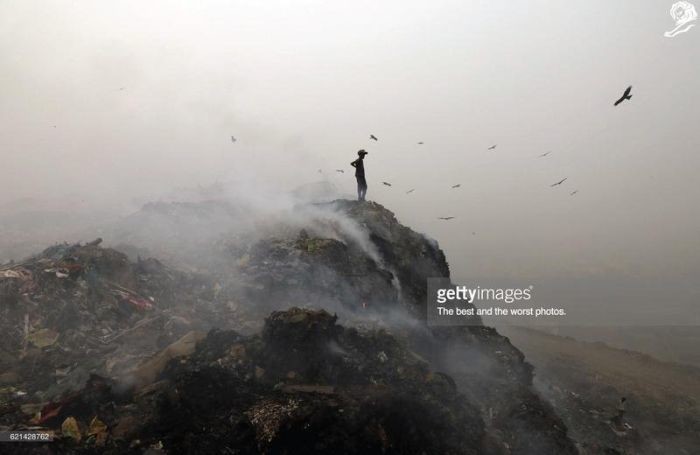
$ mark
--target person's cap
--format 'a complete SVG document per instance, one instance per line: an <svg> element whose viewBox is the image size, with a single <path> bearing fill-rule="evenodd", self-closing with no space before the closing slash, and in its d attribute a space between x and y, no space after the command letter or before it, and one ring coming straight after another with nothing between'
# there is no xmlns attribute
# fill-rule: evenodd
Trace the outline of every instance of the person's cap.
<svg viewBox="0 0 700 455"><path fill-rule="evenodd" d="M358 151L358 155L366 155L369 153L367 152L363 149L362 149Z"/></svg>

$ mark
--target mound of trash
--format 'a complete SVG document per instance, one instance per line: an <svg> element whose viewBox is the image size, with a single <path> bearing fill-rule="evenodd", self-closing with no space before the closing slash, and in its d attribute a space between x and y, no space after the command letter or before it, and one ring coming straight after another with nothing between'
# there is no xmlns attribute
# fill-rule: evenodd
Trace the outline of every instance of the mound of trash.
<svg viewBox="0 0 700 455"><path fill-rule="evenodd" d="M100 246L99 239L88 244L56 245L21 263L4 266L0 270L0 339L0 420L8 399L27 395L41 399L48 399L82 387L92 373L108 375L131 368L191 330L203 329L229 315L221 315L228 307L213 305L214 297L212 284L202 277L172 270L153 258L132 263L123 253Z"/></svg>
<svg viewBox="0 0 700 455"><path fill-rule="evenodd" d="M245 337L233 331L211 331L190 354L172 359L150 383L122 391L111 381L93 375L81 392L44 406L36 417L57 438L46 446L57 451L120 453L148 451L152 453L221 453L420 454L424 453L459 454L484 454L484 425L478 410L457 391L453 380L447 375L429 370L429 365L384 331L363 331L338 325L335 317L326 312L294 308L269 315L261 334Z"/></svg>
<svg viewBox="0 0 700 455"><path fill-rule="evenodd" d="M426 326L426 278L449 277L449 266L438 243L400 224L392 212L377 204L341 200L306 207L305 216L267 230L221 238L204 250L213 257L193 257L198 273L187 272L153 259L129 258L118 250L100 247L100 240L86 244L57 245L25 261L0 267L0 327L6 335L0 342L0 430L38 428L54 431L58 440L42 448L60 451L130 453L485 453L502 454L577 453L562 421L533 391L532 368L510 341L476 319L471 326L435 328ZM184 212L158 206L158 222ZM169 237L186 241L185 233L172 232ZM132 251L140 251L148 245L135 243ZM183 224L172 221L173 232Z"/></svg>
<svg viewBox="0 0 700 455"><path fill-rule="evenodd" d="M255 242L226 249L238 279L234 299L254 303L257 308L272 310L282 302L302 307L311 301L356 323L390 327L415 352L427 359L434 367L451 375L460 389L487 417L488 430L509 453L575 453L575 448L566 435L566 427L553 410L537 396L532 387L532 368L524 359L523 354L493 328L483 326L477 316L468 327L427 327L425 323L427 299L426 280L430 277L449 277L450 271L444 254L435 241L401 224L392 212L377 203L339 200L315 205L320 211L314 223L307 228L261 239ZM224 284L224 293L230 289Z"/></svg>
<svg viewBox="0 0 700 455"><path fill-rule="evenodd" d="M276 302L284 301L291 305L304 305L308 302L323 302L323 307L348 314L357 313L363 318L369 313L379 314L383 319L389 311L402 312L414 319L426 319L426 277L448 277L450 272L444 254L436 242L400 224L393 213L376 203L338 200L328 203L315 204L309 216L308 226L298 229L289 228L250 242L233 242L224 250L230 264L235 265L237 298L275 309Z"/></svg>

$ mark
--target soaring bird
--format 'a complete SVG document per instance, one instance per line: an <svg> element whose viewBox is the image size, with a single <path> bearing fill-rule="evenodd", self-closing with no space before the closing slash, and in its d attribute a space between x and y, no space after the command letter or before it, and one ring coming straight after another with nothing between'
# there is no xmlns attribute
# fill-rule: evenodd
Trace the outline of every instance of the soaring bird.
<svg viewBox="0 0 700 455"><path fill-rule="evenodd" d="M425 142L419 142L416 144L421 145L425 144L423 143Z"/></svg>
<svg viewBox="0 0 700 455"><path fill-rule="evenodd" d="M497 146L497 144L496 144L492 145L492 146L487 149L489 150L494 150Z"/></svg>
<svg viewBox="0 0 700 455"><path fill-rule="evenodd" d="M541 157L545 157L547 156L552 152L550 151L547 152L540 155L538 156Z"/></svg>
<svg viewBox="0 0 700 455"><path fill-rule="evenodd" d="M625 91L621 98L620 98L614 103L614 107L626 100L631 100L632 96L630 93L633 86L629 86Z"/></svg>
<svg viewBox="0 0 700 455"><path fill-rule="evenodd" d="M388 186L392 186L390 183L386 182L381 182L385 185Z"/></svg>
<svg viewBox="0 0 700 455"><path fill-rule="evenodd" d="M407 191L406 194L409 194L413 192L414 190L415 192L415 189L411 189Z"/></svg>
<svg viewBox="0 0 700 455"><path fill-rule="evenodd" d="M552 184L552 185L549 186L552 187L560 185L569 178L565 178L557 182Z"/></svg>
<svg viewBox="0 0 700 455"><path fill-rule="evenodd" d="M452 189L461 187L461 184L456 184L451 187Z"/></svg>
<svg viewBox="0 0 700 455"><path fill-rule="evenodd" d="M575 190L569 194L572 196L578 193L578 190Z"/></svg>
<svg viewBox="0 0 700 455"><path fill-rule="evenodd" d="M238 140L233 136L231 136L231 140L233 144L234 143Z"/></svg>
<svg viewBox="0 0 700 455"><path fill-rule="evenodd" d="M456 218L452 216L448 216L450 217L438 217L439 220L443 220L447 221Z"/></svg>
<svg viewBox="0 0 700 455"><path fill-rule="evenodd" d="M370 136L371 141L372 140L378 141L378 138L372 134Z"/></svg>
<svg viewBox="0 0 700 455"><path fill-rule="evenodd" d="M336 172L340 173L344 173L344 170L340 169L336 169Z"/></svg>

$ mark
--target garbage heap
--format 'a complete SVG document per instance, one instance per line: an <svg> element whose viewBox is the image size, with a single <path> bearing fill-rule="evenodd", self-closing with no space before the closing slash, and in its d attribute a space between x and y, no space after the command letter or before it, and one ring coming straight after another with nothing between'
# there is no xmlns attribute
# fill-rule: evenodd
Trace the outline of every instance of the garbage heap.
<svg viewBox="0 0 700 455"><path fill-rule="evenodd" d="M202 277L169 269L155 259L140 260L133 263L123 254L112 249L99 247L100 239L85 245L56 245L21 263L3 266L0 270L0 360L0 420L7 411L7 404L15 398L47 400L83 386L91 372L108 376L131 368L191 330L204 330L223 317L234 319L226 305L215 305L214 286Z"/></svg>
<svg viewBox="0 0 700 455"><path fill-rule="evenodd" d="M211 330L191 354L172 359L149 381L135 381L131 388L123 390L109 380L94 375L81 392L44 406L38 417L42 424L62 437L47 445L26 445L22 450L87 453L220 453L247 454L257 453L382 454L471 454L492 453L479 411L458 392L451 376L430 370L429 365L386 331L347 328L337 324L336 317L324 311L294 308L270 314L260 334L243 336L233 331Z"/></svg>
<svg viewBox="0 0 700 455"><path fill-rule="evenodd" d="M229 263L238 266L232 274L237 277L235 291L225 284L223 294L231 293L234 299L250 303L256 308L271 311L286 305L318 304L353 324L386 327L403 340L409 348L427 360L432 367L453 377L459 389L482 413L489 434L499 441L505 453L575 453L574 443L568 439L566 427L553 409L540 399L532 386L532 367L526 362L522 353L494 329L483 325L477 316L468 325L459 327L428 327L425 323L427 299L426 279L430 277L450 277L450 270L445 255L435 241L401 224L390 210L377 203L338 200L315 205L322 212L310 227L280 235L265 237L255 242L241 243L224 250L230 254Z"/></svg>
<svg viewBox="0 0 700 455"><path fill-rule="evenodd" d="M400 224L391 212L378 204L342 200L312 208L315 217L302 217L304 224L275 228L276 235L258 232L247 241L222 242L206 276L179 272L152 259L131 261L115 250L100 247L98 241L85 245L59 245L23 263L0 268L0 329L9 334L0 343L0 429L35 427L53 429L63 439L48 448L83 451L199 453L492 453L496 454L577 453L564 424L532 389L532 368L510 341L476 319L470 327L429 328L425 322L427 299L425 285L427 277L449 277L448 262L436 242ZM347 328L339 327L331 314L337 313ZM213 327L225 329L201 338Z"/></svg>

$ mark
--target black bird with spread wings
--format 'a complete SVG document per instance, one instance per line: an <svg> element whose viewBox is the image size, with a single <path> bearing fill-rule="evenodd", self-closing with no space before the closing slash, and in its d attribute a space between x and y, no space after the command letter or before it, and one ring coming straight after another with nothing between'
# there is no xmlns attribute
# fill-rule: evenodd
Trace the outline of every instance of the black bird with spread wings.
<svg viewBox="0 0 700 455"><path fill-rule="evenodd" d="M614 107L626 100L631 100L632 96L630 93L633 86L629 86L625 91L621 98L620 98L614 103Z"/></svg>
<svg viewBox="0 0 700 455"><path fill-rule="evenodd" d="M550 187L554 187L560 185L565 181L569 178L568 177L566 178L565 178L557 182L552 184L551 186L550 184Z"/></svg>
<svg viewBox="0 0 700 455"><path fill-rule="evenodd" d="M455 218L456 217L450 216L448 217L438 217L439 220L443 220L448 221Z"/></svg>
<svg viewBox="0 0 700 455"><path fill-rule="evenodd" d="M372 134L370 134L370 139L373 140L378 141L378 138Z"/></svg>
<svg viewBox="0 0 700 455"><path fill-rule="evenodd" d="M340 173L344 173L344 170L340 169L336 169L336 172Z"/></svg>
<svg viewBox="0 0 700 455"><path fill-rule="evenodd" d="M547 152L540 155L538 156L541 157L545 157L547 156L552 152L550 151Z"/></svg>
<svg viewBox="0 0 700 455"><path fill-rule="evenodd" d="M575 190L569 194L572 196L578 193L578 190Z"/></svg>
<svg viewBox="0 0 700 455"><path fill-rule="evenodd" d="M406 194L409 194L413 192L414 190L415 192L415 189L411 189L407 191Z"/></svg>
<svg viewBox="0 0 700 455"><path fill-rule="evenodd" d="M383 184L390 187L392 186L391 183L386 182L382 182Z"/></svg>
<svg viewBox="0 0 700 455"><path fill-rule="evenodd" d="M461 184L456 184L454 185L450 188L454 188L453 189L461 187Z"/></svg>
<svg viewBox="0 0 700 455"><path fill-rule="evenodd" d="M494 150L497 146L497 144L496 144L492 145L492 146L487 149L489 150Z"/></svg>
<svg viewBox="0 0 700 455"><path fill-rule="evenodd" d="M423 145L425 143L421 141L421 142L416 143L419 145Z"/></svg>

